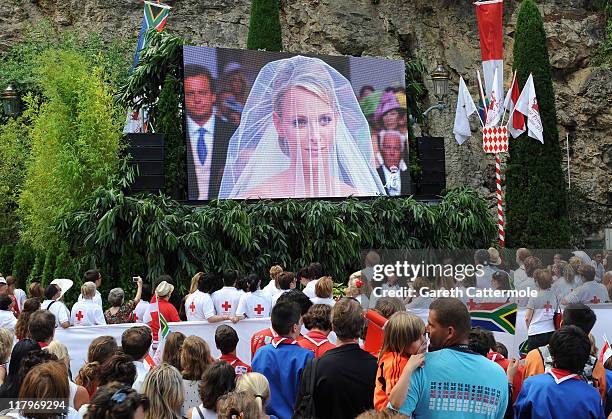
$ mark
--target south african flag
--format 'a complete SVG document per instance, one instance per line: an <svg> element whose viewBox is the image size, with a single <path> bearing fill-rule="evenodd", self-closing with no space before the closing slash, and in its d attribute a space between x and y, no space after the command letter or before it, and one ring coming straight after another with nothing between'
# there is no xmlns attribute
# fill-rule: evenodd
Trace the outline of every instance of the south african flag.
<svg viewBox="0 0 612 419"><path fill-rule="evenodd" d="M471 319L472 327L478 327L495 332L499 332L515 334L515 330L517 309L517 304L508 302L490 302L478 303L471 301L467 304Z"/></svg>
<svg viewBox="0 0 612 419"><path fill-rule="evenodd" d="M160 327L159 331L160 339L165 339L169 332L169 328L168 324L166 320L162 314L160 310L159 312L159 321Z"/></svg>

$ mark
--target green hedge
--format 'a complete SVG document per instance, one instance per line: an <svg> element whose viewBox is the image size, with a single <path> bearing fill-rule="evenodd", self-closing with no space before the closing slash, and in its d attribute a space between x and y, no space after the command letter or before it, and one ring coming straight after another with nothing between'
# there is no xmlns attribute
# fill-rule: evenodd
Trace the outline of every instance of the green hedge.
<svg viewBox="0 0 612 419"><path fill-rule="evenodd" d="M83 211L74 214L63 221L60 228L64 240L70 243L72 253L85 265L105 267L113 282L130 286L132 274L140 274L152 279L163 273L169 273L185 286L198 270L217 271L228 268L264 274L273 263L295 271L313 261L320 261L336 281L345 281L348 275L360 267L361 251L365 249L428 248L465 248L488 247L495 239L495 225L486 203L475 191L465 188L449 191L437 206L420 203L411 198L379 198L368 200L350 199L338 202L299 200L245 202L235 201L214 201L207 205L196 207L181 204L164 196L151 195L127 196L122 192L100 188Z"/></svg>

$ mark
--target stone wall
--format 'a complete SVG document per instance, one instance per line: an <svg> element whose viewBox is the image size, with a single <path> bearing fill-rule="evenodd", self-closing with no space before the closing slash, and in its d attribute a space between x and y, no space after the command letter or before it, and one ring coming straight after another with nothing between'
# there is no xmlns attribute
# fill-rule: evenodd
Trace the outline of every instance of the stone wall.
<svg viewBox="0 0 612 419"><path fill-rule="evenodd" d="M437 60L443 61L452 72L450 108L442 112L433 111L426 124L416 131L446 138L447 186L470 185L493 197L494 187L494 158L483 156L476 123L472 139L461 147L457 145L452 134L458 77L462 74L474 96L476 92L475 72L480 62L479 40L474 5L466 0L281 0L281 17L285 50L299 52L375 56L397 59L420 57L429 69L434 69ZM569 138L569 149L571 181L586 197L580 221L585 223L584 235L601 236L603 225L612 223L612 210L609 204L612 189L612 70L592 67L592 57L604 37L605 19L603 13L592 10L591 0L548 0L540 6L544 18L553 70L560 138L563 151L567 157L566 134ZM96 30L108 38L121 34L133 34L135 43L142 17L142 0L10 0L0 3L0 51L20 38L25 27L44 17L50 18L57 26L87 31ZM167 28L201 45L241 48L246 46L250 4L249 0L176 0L168 3L174 6ZM504 21L507 83L511 73L513 38L519 3L511 0L505 2ZM427 97L421 104L423 109L430 105ZM567 160L564 156L564 169L567 175ZM426 86L432 87L426 76Z"/></svg>

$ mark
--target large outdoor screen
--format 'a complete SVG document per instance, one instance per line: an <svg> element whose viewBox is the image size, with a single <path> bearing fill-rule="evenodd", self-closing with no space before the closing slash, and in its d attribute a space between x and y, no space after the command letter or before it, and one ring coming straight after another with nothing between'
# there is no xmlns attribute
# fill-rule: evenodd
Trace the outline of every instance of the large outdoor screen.
<svg viewBox="0 0 612 419"><path fill-rule="evenodd" d="M406 195L410 193L410 179L408 166L407 111L405 88L405 70L403 61L357 57L300 55L287 53L184 46L184 73L189 200L230 199L367 197L381 195Z"/></svg>

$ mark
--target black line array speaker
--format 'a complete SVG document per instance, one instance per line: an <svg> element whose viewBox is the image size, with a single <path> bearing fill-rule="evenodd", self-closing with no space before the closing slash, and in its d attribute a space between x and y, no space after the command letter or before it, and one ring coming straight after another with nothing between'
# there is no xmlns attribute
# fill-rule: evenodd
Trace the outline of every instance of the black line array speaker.
<svg viewBox="0 0 612 419"><path fill-rule="evenodd" d="M422 171L420 178L417 182L416 187L417 188L416 195L429 197L440 195L442 191L446 187L445 164L445 150L443 137L418 137L417 140L419 156L419 160Z"/></svg>
<svg viewBox="0 0 612 419"><path fill-rule="evenodd" d="M127 135L128 142L127 153L131 156L129 165L138 167L137 175L134 183L129 190L133 193L146 191L156 193L164 189L164 139L162 134L135 133Z"/></svg>

